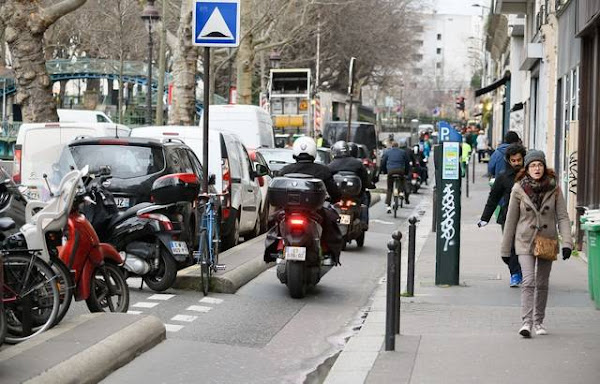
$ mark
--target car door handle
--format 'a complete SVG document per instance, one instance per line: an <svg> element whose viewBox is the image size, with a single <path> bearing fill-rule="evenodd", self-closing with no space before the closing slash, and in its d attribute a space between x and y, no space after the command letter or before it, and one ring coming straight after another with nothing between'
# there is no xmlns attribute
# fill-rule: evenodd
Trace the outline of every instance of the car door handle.
<svg viewBox="0 0 600 384"><path fill-rule="evenodd" d="M253 189L248 189L247 191L251 193L255 192L254 191Z"/></svg>

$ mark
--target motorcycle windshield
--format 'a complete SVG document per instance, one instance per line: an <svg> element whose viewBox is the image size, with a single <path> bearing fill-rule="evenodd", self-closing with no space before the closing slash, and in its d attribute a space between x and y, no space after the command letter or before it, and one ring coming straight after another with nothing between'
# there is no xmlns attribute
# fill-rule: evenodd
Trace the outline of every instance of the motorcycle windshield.
<svg viewBox="0 0 600 384"><path fill-rule="evenodd" d="M57 162L52 164L36 164L35 172L42 176L34 186L37 188L38 195L37 199L46 202L52 198L51 194L57 194L61 181L67 174L73 170L79 170L68 148L64 148ZM43 177L46 174L46 178Z"/></svg>

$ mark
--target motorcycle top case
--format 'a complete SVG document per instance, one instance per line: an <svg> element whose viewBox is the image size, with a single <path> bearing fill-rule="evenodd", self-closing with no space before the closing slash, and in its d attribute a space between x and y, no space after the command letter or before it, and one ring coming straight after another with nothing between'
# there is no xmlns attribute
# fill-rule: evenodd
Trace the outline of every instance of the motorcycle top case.
<svg viewBox="0 0 600 384"><path fill-rule="evenodd" d="M314 210L321 208L325 200L327 193L324 183L320 180L308 175L298 174L289 174L282 177L277 177L273 179L268 188L268 200L271 205L278 207L297 207Z"/></svg>
<svg viewBox="0 0 600 384"><path fill-rule="evenodd" d="M352 172L338 172L333 177L335 182L339 190L343 197L355 197L361 194L362 184L360 177Z"/></svg>
<svg viewBox="0 0 600 384"><path fill-rule="evenodd" d="M152 186L151 193L152 201L157 204L170 204L184 201L189 202L193 202L198 196L200 189L200 182L198 178L195 174L187 173L177 173L163 176L155 180Z"/></svg>

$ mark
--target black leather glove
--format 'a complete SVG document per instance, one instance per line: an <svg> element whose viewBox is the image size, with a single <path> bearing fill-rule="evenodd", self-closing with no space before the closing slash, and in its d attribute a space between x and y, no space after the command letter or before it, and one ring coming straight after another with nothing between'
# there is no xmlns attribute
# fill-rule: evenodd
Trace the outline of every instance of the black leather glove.
<svg viewBox="0 0 600 384"><path fill-rule="evenodd" d="M566 260L570 258L572 251L570 248L562 248L562 254L563 260Z"/></svg>

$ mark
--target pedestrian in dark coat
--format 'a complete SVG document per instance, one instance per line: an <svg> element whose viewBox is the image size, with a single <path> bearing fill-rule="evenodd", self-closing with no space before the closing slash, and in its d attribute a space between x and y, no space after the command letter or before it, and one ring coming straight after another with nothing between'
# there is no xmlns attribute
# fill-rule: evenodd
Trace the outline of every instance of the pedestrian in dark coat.
<svg viewBox="0 0 600 384"><path fill-rule="evenodd" d="M494 178L499 176L507 167L507 163L505 159L505 153L506 149L510 144L517 143L521 143L521 140L516 132L512 131L508 131L504 137L504 142L498 146L491 156L490 160L488 164L488 172L489 176Z"/></svg>
<svg viewBox="0 0 600 384"><path fill-rule="evenodd" d="M522 169L524 160L526 153L525 147L515 142L506 148L506 160L510 167L496 178L491 190L478 226L482 227L488 224L497 206L500 205L500 211L496 222L501 225L503 230L511 191L513 187L515 177L517 172ZM518 287L522 280L522 271L518 259L513 246L510 256L501 258L508 266L510 274L510 287Z"/></svg>
<svg viewBox="0 0 600 384"><path fill-rule="evenodd" d="M570 224L565 200L558 186L554 171L547 168L545 156L542 151L530 150L526 155L524 169L517 174L511 194L505 225L505 229L501 249L501 256L509 258L513 244L523 271L523 279L521 287L521 315L523 324L518 332L524 337L530 337L533 329L537 335L546 335L547 331L543 324L548 294L549 277L552 266L552 261L533 256L534 252L535 239L538 234L548 239L554 239L562 241L562 254L563 260L570 258L573 243Z"/></svg>

